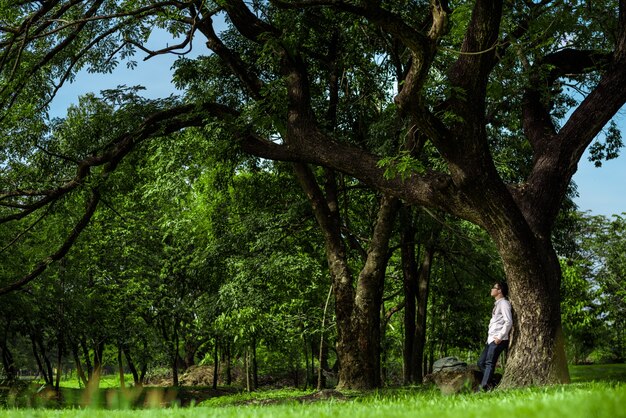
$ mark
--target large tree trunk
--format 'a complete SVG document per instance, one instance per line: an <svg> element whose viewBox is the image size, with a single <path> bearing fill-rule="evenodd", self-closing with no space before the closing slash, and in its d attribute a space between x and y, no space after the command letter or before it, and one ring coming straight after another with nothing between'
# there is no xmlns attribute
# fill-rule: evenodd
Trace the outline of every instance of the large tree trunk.
<svg viewBox="0 0 626 418"><path fill-rule="evenodd" d="M332 280L335 299L337 338L336 348L339 364L338 389L369 389L379 387L381 383L380 374L380 313L385 271L388 259L388 245L398 205L397 199L383 195L369 249L366 255L365 264L360 273L355 289L352 273L348 263L342 231L336 192L336 182L333 171L326 171L325 197L310 169L305 164L294 164L295 171L300 183L310 202L319 225L325 237L327 259Z"/></svg>
<svg viewBox="0 0 626 418"><path fill-rule="evenodd" d="M510 350L502 383L503 387L552 384L559 382L570 382L566 359L560 313L560 280L561 276L560 265L550 242L533 242L518 240L506 240L497 243L504 265L510 290L510 300L513 308L514 322Z"/></svg>

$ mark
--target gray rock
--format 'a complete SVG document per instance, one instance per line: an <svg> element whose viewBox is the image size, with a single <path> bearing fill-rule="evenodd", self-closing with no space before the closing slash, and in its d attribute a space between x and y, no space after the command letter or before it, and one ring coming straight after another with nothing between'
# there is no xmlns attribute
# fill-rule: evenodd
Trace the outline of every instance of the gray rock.
<svg viewBox="0 0 626 418"><path fill-rule="evenodd" d="M445 357L434 362L433 367L433 373L437 373L443 371L463 371L467 369L467 363L461 361L455 357Z"/></svg>

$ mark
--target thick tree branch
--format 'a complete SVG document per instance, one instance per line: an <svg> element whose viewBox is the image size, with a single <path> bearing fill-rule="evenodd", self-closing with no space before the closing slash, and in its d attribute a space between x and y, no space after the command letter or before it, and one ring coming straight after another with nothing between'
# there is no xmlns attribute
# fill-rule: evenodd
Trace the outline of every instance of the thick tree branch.
<svg viewBox="0 0 626 418"><path fill-rule="evenodd" d="M531 72L530 87L524 95L523 112L523 125L525 133L535 152L540 154L542 149L556 132L550 113L550 102L552 98L552 88L556 80L565 76L574 76L604 69L611 60L611 55L602 52L586 50L565 49L548 55L535 66Z"/></svg>
<svg viewBox="0 0 626 418"><path fill-rule="evenodd" d="M502 0L477 0L473 10L472 15L461 49L461 54L451 69L449 76L454 85L463 88L466 92L467 97L477 97L479 101L484 98L487 79L496 61L494 45L497 43L502 15ZM485 52L478 54L472 54L476 52Z"/></svg>
<svg viewBox="0 0 626 418"><path fill-rule="evenodd" d="M227 0L224 5L224 9L241 35L252 41L261 43L263 35L268 33L276 37L280 36L280 31L273 26L256 17L248 8L242 0Z"/></svg>
<svg viewBox="0 0 626 418"><path fill-rule="evenodd" d="M211 18L208 17L201 20L198 24L200 32L207 38L207 45L212 51L216 53L247 88L249 93L256 101L262 99L261 92L263 85L259 78L246 68L245 63L234 52L227 48L215 32Z"/></svg>
<svg viewBox="0 0 626 418"><path fill-rule="evenodd" d="M549 231L557 215L561 200L585 150L602 129L626 103L626 56L615 50L610 63L606 64L601 59L602 67L607 67L599 83L575 110L559 132L542 138L537 130L532 133L538 137L533 139L536 155L532 171L528 179L527 186L523 191L517 193L517 201L523 208L527 219L541 220L541 225L535 225L536 230ZM588 59L582 59L579 51L569 51L562 54L576 56L582 64L577 64L576 60L560 67L566 70L588 71L586 64L598 63L590 58L598 55L587 53ZM555 77L565 73L556 71Z"/></svg>

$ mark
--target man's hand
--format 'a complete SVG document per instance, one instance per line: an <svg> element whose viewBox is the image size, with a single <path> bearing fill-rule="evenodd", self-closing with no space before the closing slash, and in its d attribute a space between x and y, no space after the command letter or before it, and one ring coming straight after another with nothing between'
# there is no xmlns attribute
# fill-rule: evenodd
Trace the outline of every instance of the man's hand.
<svg viewBox="0 0 626 418"><path fill-rule="evenodd" d="M500 344L502 340L496 337L494 340L494 342L497 344L495 345L499 345Z"/></svg>

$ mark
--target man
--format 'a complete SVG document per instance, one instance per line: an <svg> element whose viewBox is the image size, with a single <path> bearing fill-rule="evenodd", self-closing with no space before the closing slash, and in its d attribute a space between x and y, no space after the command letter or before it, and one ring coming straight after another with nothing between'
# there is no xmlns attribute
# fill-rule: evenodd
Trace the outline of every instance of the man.
<svg viewBox="0 0 626 418"><path fill-rule="evenodd" d="M503 282L498 282L491 288L491 295L495 300L491 319L489 324L487 344L485 346L478 361L478 366L483 374L483 378L478 389L480 391L488 390L492 388L491 382L499 356L509 346L509 334L513 324L511 306L507 299L508 293L508 285Z"/></svg>

